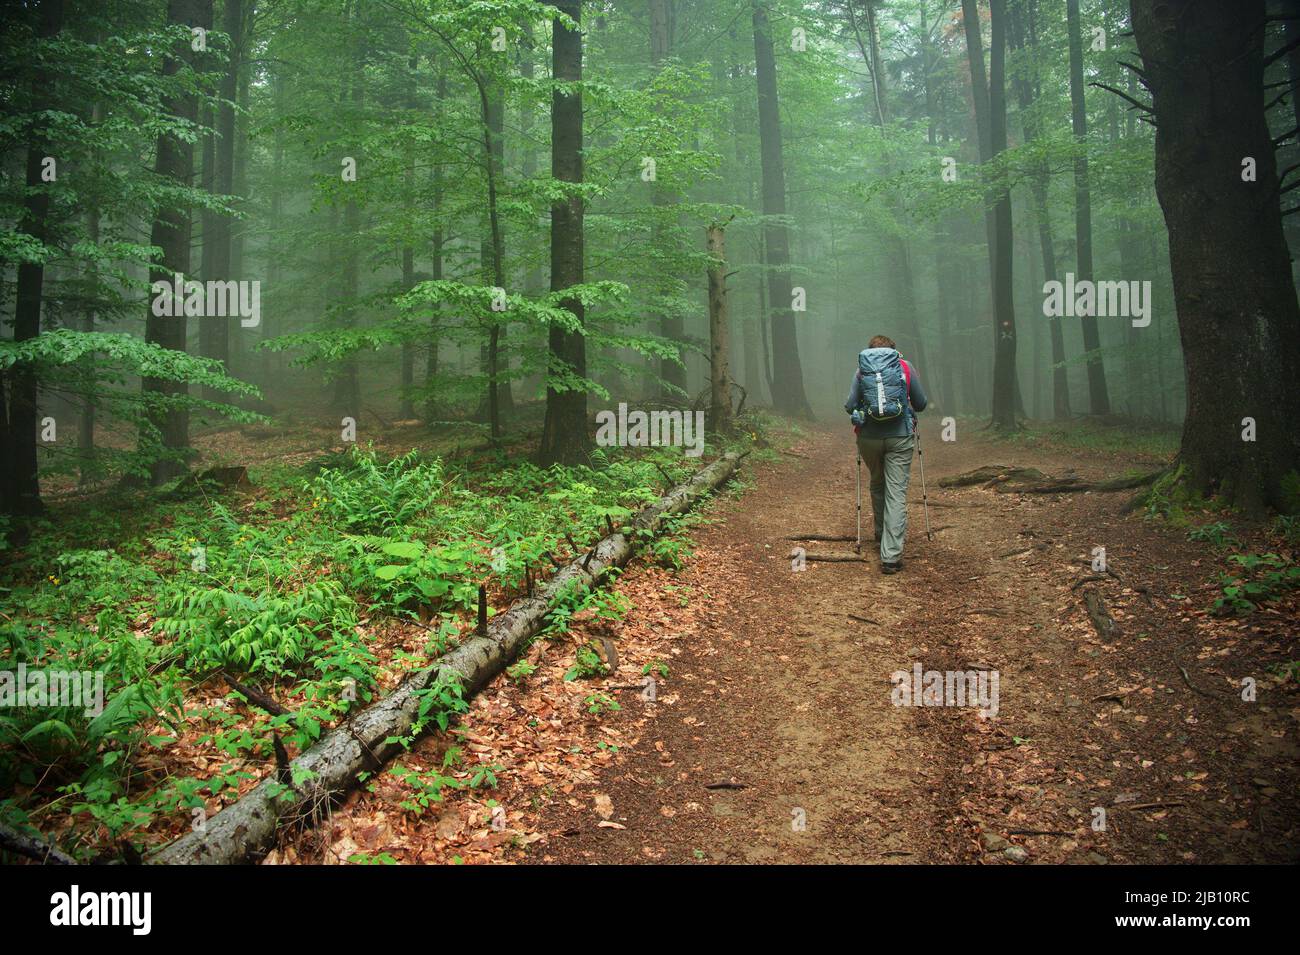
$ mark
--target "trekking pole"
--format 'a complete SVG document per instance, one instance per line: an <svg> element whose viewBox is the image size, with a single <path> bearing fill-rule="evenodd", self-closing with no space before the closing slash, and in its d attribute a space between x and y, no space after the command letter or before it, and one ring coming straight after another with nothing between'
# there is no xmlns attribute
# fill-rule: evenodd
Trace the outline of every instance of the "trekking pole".
<svg viewBox="0 0 1300 955"><path fill-rule="evenodd" d="M923 491L923 510L927 540L932 540L932 536L928 514L928 503L922 451L918 426L915 432L917 455L921 475Z"/></svg>
<svg viewBox="0 0 1300 955"><path fill-rule="evenodd" d="M861 485L860 481L861 461L860 453L856 457L857 466L856 473L856 510L857 528L855 546L855 553L861 553Z"/></svg>

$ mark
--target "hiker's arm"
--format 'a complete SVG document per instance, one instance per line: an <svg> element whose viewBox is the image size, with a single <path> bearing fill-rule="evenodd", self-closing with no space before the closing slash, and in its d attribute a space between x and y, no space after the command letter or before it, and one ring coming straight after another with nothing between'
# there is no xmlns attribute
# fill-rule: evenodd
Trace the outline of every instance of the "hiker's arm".
<svg viewBox="0 0 1300 955"><path fill-rule="evenodd" d="M845 403L844 408L847 413L851 413L859 407L860 403L859 392L861 381L860 376L855 372L848 397Z"/></svg>
<svg viewBox="0 0 1300 955"><path fill-rule="evenodd" d="M912 408L917 412L924 410L928 404L928 399L915 368L916 367L912 367L909 395Z"/></svg>

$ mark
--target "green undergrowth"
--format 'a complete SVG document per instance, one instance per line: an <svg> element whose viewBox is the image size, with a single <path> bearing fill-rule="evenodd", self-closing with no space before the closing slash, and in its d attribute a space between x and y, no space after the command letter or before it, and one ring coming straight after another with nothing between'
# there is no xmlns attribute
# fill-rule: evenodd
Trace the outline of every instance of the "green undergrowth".
<svg viewBox="0 0 1300 955"><path fill-rule="evenodd" d="M23 549L0 550L0 671L83 672L103 675L102 711L90 700L58 705L0 705L0 821L43 827L59 816L72 816L85 845L69 847L88 859L105 839L147 845L149 825L179 813L200 818L216 798L274 767L273 735L300 751L353 708L376 698L381 672L417 668L445 650L473 625L480 585L487 586L493 607L506 605L558 562L575 556L702 464L674 449L598 449L588 466L542 468L498 448L452 459L416 450L394 457L360 447L292 469L277 465L252 472L252 492L178 500L138 493L68 510L37 530ZM670 520L667 534L642 540L646 558L672 568L689 557L692 514ZM556 632L578 613L618 616L627 606L603 589L563 600L549 624ZM445 727L464 704L453 688L439 687L421 698L421 725ZM424 646L383 650L375 638L395 617L418 623ZM290 712L274 716L230 687L227 678L266 694ZM747 447L766 444L766 423L757 421L732 442ZM207 763L205 772L194 772L196 751Z"/></svg>

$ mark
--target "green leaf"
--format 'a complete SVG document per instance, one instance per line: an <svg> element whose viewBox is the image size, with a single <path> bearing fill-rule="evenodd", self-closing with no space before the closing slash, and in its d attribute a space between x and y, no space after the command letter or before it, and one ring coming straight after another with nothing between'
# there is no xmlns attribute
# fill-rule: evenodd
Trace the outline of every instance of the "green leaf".
<svg viewBox="0 0 1300 955"><path fill-rule="evenodd" d="M424 545L416 542L388 542L381 547L382 552L390 556L412 560L419 558L424 553Z"/></svg>

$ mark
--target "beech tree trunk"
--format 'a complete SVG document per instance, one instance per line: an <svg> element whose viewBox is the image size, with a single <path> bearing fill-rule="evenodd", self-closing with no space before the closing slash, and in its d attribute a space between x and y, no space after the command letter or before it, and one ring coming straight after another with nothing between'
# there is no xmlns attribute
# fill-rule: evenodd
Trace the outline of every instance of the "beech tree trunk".
<svg viewBox="0 0 1300 955"><path fill-rule="evenodd" d="M1056 255L1048 202L1051 170L1046 163L1040 163L1034 171L1030 184L1041 253L1045 282L1058 280ZM1071 418L1067 368L1063 367L1065 352L1061 317L1050 317L1048 321L1051 345L1053 416L1057 421ZM1017 71L1014 81L1016 88L1025 140L1031 143L1039 138L1039 120L1035 111L1041 92L1036 81L1032 81ZM1032 6L1029 11L1029 44L1025 43L1024 25L1021 19L1019 3L1013 3L1009 9L1008 38L1012 50L1026 49L1035 56L1039 53Z"/></svg>
<svg viewBox="0 0 1300 955"><path fill-rule="evenodd" d="M1169 234L1169 254L1189 398L1179 457L1191 486L1256 514L1266 506L1295 508L1283 490L1284 478L1300 469L1300 312L1277 200L1279 184L1270 134L1263 111L1263 0L1241 0L1233 4L1198 3L1187 0L1132 0L1132 20L1156 122L1155 185ZM1253 419L1254 440L1243 440L1247 418ZM1254 178L1247 176L1245 159L1254 160Z"/></svg>
<svg viewBox="0 0 1300 955"><path fill-rule="evenodd" d="M788 229L778 218L786 215L785 180L775 57L766 2L754 2L752 18L756 65L763 200L765 261L771 322L772 372L771 392L774 406L778 412L799 417L811 417L811 410L805 395L792 302Z"/></svg>
<svg viewBox="0 0 1300 955"><path fill-rule="evenodd" d="M997 337L994 352L992 424L999 429L1015 429L1019 400L1016 371L1017 337L1014 309L1012 207L1009 184L998 189L994 212L993 303ZM1006 29L1005 0L990 0L991 32L989 71L990 147L993 158L1007 149L1005 79Z"/></svg>
<svg viewBox="0 0 1300 955"><path fill-rule="evenodd" d="M19 365L12 369L9 413L2 467L7 470L0 483L8 486L0 492L0 502L8 513L29 515L39 514L45 510L40 496L37 448L39 382L34 368ZM18 230L43 245L48 239L50 200L41 176L44 158L49 155L48 131L38 120L26 155L25 182L29 193L24 200ZM13 334L14 342L28 341L40 336L44 267L40 262L23 262L18 267L15 293ZM37 35L43 39L55 37L63 27L64 0L42 0L38 14ZM33 112L48 110L52 98L49 87L52 78L42 69L32 76L31 105Z"/></svg>
<svg viewBox="0 0 1300 955"><path fill-rule="evenodd" d="M730 392L729 352L730 342L725 240L725 224L714 223L706 228L706 247L711 260L708 272L708 302L710 325L711 384L710 427L715 433L730 430L732 419Z"/></svg>
<svg viewBox="0 0 1300 955"><path fill-rule="evenodd" d="M1076 243L1076 282L1093 279L1093 261L1089 173L1086 151L1087 141L1087 119L1083 77L1081 29L1078 0L1067 0L1067 22L1069 37L1070 83L1073 134L1080 152L1074 163ZM1095 415L1110 414L1110 404L1103 361L1098 355L1087 360L1087 371L1091 412ZM1101 348L1096 316L1089 315L1080 318L1085 351L1091 353Z"/></svg>
<svg viewBox="0 0 1300 955"><path fill-rule="evenodd" d="M188 206L159 209L153 222L150 243L163 251L160 267L150 268L150 281L173 282L172 272L190 275L192 215ZM188 445L188 411L181 407L151 414L151 421L160 433L163 454L151 465L151 483L157 486L184 472L187 466L178 456ZM158 138L155 166L155 173L180 185L190 185L194 169L194 146L178 137L164 134ZM184 353L187 345L187 317L182 313L171 316L155 316L147 303L146 341ZM168 0L168 23L210 29L212 25L212 0ZM193 66L197 57L186 38L165 57L163 75L174 75L184 66ZM145 378L142 387L147 396L151 393L169 397L188 394L188 383ZM168 111L180 120L196 121L198 109L197 95L181 94L168 104Z"/></svg>
<svg viewBox="0 0 1300 955"><path fill-rule="evenodd" d="M648 0L650 31L651 63L655 70L661 69L665 58L671 55L673 37L672 33L674 0ZM687 375L685 365L680 362L680 349L678 359L660 357L658 372L665 385L660 396L680 403L683 397L672 388L685 391L687 387ZM659 317L659 332L666 339L680 345L686 335L682 316L665 311ZM657 177L652 187L652 204L661 208L672 206L676 201L674 191ZM662 219L654 225L653 243L657 247L668 241ZM656 290L658 294L668 296L672 289L661 284Z"/></svg>
<svg viewBox="0 0 1300 955"><path fill-rule="evenodd" d="M229 60L222 75L219 91L221 101L216 108L216 137L214 145L214 172L212 188L215 193L225 196L233 194L236 120L234 105L238 95L244 25L244 0L225 0L222 29L229 35ZM204 236L203 250L204 279L222 281L239 278L232 274L232 220L228 214L217 213L204 217L205 225L210 225L211 233ZM228 317L205 315L199 318L199 338L200 352L204 357L218 360L228 366L230 346L230 321ZM204 398L213 399L220 397L220 393L210 388L204 388Z"/></svg>
<svg viewBox="0 0 1300 955"><path fill-rule="evenodd" d="M555 378L568 375L586 378L585 338L581 328L584 318L584 306L577 297L563 300L562 306L572 313L579 328L573 331L556 324L549 331L550 367L547 384L546 410L538 460L544 467L554 463L575 464L586 460L592 447L587 420L587 395L583 386L568 386ZM551 291L561 291L584 282L584 212L582 198L575 193L553 202L551 209ZM583 124L581 88L576 86L569 89L555 89L552 99L552 177L563 182L577 184L583 181ZM580 83L582 79L582 33L556 18L553 25L553 79L559 83ZM580 27L581 0L564 0L553 5Z"/></svg>

